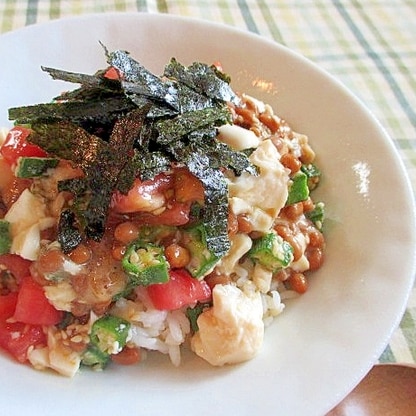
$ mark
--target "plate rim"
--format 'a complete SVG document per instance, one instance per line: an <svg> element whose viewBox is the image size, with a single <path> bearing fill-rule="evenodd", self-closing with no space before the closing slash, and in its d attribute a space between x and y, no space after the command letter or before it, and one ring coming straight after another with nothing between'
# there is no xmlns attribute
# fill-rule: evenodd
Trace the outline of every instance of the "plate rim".
<svg viewBox="0 0 416 416"><path fill-rule="evenodd" d="M207 27L217 28L228 31L237 35L249 36L266 43L273 47L279 48L288 53L296 58L306 62L323 75L329 78L346 94L358 104L362 111L364 111L384 137L384 144L389 147L390 153L394 156L395 160L398 165L401 172L401 178L406 188L407 199L410 204L409 208L414 215L415 209L414 193L410 179L403 160L389 135L380 122L362 101L338 79L330 73L316 64L310 59L284 45L255 33L239 28L225 24L192 17L187 17L178 15L142 12L133 13L131 12L111 12L109 13L91 13L66 17L50 21L24 27L0 35L0 45L4 37L14 36L17 32L21 33L33 30L42 30L42 28L62 24L62 21L70 21L74 22L87 21L91 19L101 19L108 20L117 19L122 16L125 18L142 18L151 16L152 19L176 20L178 22L197 25L203 25ZM412 274L412 278L408 280L408 286L407 295L402 307L401 315L396 317L396 326L390 328L390 337L398 326L405 310L415 280L416 264L416 254L414 254L412 261L412 266L409 275ZM416 233L413 231L412 246L416 248ZM412 221L412 228L415 229L415 219L413 214ZM357 375L356 384L362 377L366 374ZM380 355L385 345L382 349L380 345ZM388 339L384 344L387 345Z"/></svg>

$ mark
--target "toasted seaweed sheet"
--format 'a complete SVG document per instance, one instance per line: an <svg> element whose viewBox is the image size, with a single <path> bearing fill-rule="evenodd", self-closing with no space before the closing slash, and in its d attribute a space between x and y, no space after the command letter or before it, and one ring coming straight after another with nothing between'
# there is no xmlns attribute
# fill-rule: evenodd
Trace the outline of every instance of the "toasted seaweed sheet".
<svg viewBox="0 0 416 416"><path fill-rule="evenodd" d="M88 238L99 240L104 233L111 197L114 191L127 193L136 177L150 179L174 165L184 165L203 182L205 193L205 204L197 213L207 229L207 241L209 249L219 257L224 255L230 247L227 229L228 207L228 188L221 169L228 168L239 174L244 170L256 175L256 168L249 163L246 153L235 151L217 140L217 127L232 121L228 103L239 104L239 99L230 86L229 77L212 66L197 62L186 67L173 58L166 66L161 77L153 74L127 52L120 50L109 52L104 48L108 65L118 71L118 79L106 78L106 68L91 75L66 71L47 67L41 67L54 79L79 84L78 88L61 94L51 102L9 109L9 118L20 124L30 124L33 131L28 140L44 148L50 155L69 160L83 169L85 176L61 182L59 187L73 193L75 199L73 213L62 213L59 230L61 245L68 241L67 250L79 240L79 235L83 234Z"/></svg>

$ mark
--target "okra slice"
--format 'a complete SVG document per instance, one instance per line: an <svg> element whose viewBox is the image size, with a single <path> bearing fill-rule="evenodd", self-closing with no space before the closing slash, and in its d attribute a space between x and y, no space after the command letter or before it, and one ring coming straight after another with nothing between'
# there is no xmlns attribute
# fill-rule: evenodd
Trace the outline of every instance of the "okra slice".
<svg viewBox="0 0 416 416"><path fill-rule="evenodd" d="M49 168L54 168L59 164L59 160L55 158L31 157L19 157L15 172L16 177L25 178L34 178L39 177L45 174Z"/></svg>
<svg viewBox="0 0 416 416"><path fill-rule="evenodd" d="M122 265L124 269L130 277L130 286L144 285L145 286L157 283L166 283L169 279L169 265L164 254L164 248L154 244L138 240L131 244L128 248L122 260Z"/></svg>
<svg viewBox="0 0 416 416"><path fill-rule="evenodd" d="M292 204L306 200L309 196L308 177L304 172L299 171L291 177L292 182L290 186L287 200L286 205L292 205Z"/></svg>
<svg viewBox="0 0 416 416"><path fill-rule="evenodd" d="M205 225L201 223L196 224L183 230L183 235L181 243L189 250L191 259L190 263L186 267L193 277L197 278L201 278L211 271L215 264L219 261L219 257L210 251L207 244Z"/></svg>
<svg viewBox="0 0 416 416"><path fill-rule="evenodd" d="M255 240L252 247L248 253L249 258L253 261L274 272L286 267L288 267L293 260L293 247L280 236L274 233L269 233Z"/></svg>
<svg viewBox="0 0 416 416"><path fill-rule="evenodd" d="M303 164L301 167L301 171L306 174L307 178L307 182L309 190L310 191L314 190L318 185L320 180L321 174L321 172L317 166L313 164Z"/></svg>
<svg viewBox="0 0 416 416"><path fill-rule="evenodd" d="M96 369L102 369L106 367L110 360L110 354L102 352L97 346L93 345L89 345L84 353L83 352L81 363L86 366L92 367Z"/></svg>
<svg viewBox="0 0 416 416"><path fill-rule="evenodd" d="M321 230L322 229L325 216L325 206L323 202L318 202L315 206L313 210L306 212L305 215L307 218L313 222L317 229Z"/></svg>
<svg viewBox="0 0 416 416"><path fill-rule="evenodd" d="M8 221L4 220L0 220L0 255L8 253L10 250L11 245L12 241L10 234L10 224Z"/></svg>
<svg viewBox="0 0 416 416"><path fill-rule="evenodd" d="M94 322L91 329L90 338L90 342L86 350L83 355L82 362L85 365L97 368L104 368L110 360L110 355L119 353L125 346L128 340L131 324L122 318L111 315L105 315Z"/></svg>

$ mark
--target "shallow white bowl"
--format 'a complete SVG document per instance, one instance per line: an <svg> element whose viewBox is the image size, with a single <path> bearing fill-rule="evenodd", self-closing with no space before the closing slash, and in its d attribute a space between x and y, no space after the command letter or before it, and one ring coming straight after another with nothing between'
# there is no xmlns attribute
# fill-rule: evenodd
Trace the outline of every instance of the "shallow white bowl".
<svg viewBox="0 0 416 416"><path fill-rule="evenodd" d="M245 364L215 369L190 354L185 354L182 366L177 369L171 366L167 357L152 355L142 365L126 368L111 367L101 374L83 370L72 380L48 373L37 372L25 366L17 365L4 354L0 355L0 387L3 411L9 415L18 415L30 409L32 414L93 414L199 415L226 414L323 415L349 392L367 372L383 350L401 318L414 277L415 232L413 198L402 165L390 139L368 111L340 84L308 61L285 48L256 36L230 28L184 18L151 14L102 14L58 21L26 28L0 37L0 54L2 61L0 72L0 125L7 125L7 109L12 106L48 101L68 86L52 80L39 69L41 65L91 73L106 65L100 40L111 50L124 49L158 75L172 55L184 63L221 61L226 72L231 73L233 89L249 93L273 105L277 113L288 121L293 128L308 135L318 155L317 161L323 172L323 181L316 195L327 205L326 237L327 243L326 263L312 280L310 291L302 297L288 304L286 310L267 330L264 346L257 358Z"/></svg>

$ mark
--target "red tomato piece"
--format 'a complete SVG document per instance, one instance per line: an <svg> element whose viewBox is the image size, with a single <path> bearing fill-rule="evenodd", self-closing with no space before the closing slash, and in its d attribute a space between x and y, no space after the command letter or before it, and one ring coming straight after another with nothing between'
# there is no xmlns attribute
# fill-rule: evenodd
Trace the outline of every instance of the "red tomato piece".
<svg viewBox="0 0 416 416"><path fill-rule="evenodd" d="M0 347L8 352L20 362L26 361L27 357L27 351L30 346L34 346L42 344L46 345L46 336L41 326L39 325L29 325L19 322L8 322L6 321L14 315L17 303L18 296L18 292L13 292L0 297Z"/></svg>
<svg viewBox="0 0 416 416"><path fill-rule="evenodd" d="M30 346L46 345L46 336L41 326L37 325L29 325L18 322L11 323L0 321L0 347L8 352L20 362L25 362L27 359L27 352Z"/></svg>
<svg viewBox="0 0 416 416"><path fill-rule="evenodd" d="M122 213L145 212L150 212L159 208L165 201L164 193L171 187L172 181L171 177L164 174L159 174L154 179L143 181L137 178L129 192L125 195L117 191L113 196L111 207L117 212Z"/></svg>
<svg viewBox="0 0 416 416"><path fill-rule="evenodd" d="M13 315L15 311L17 300L17 296L18 296L17 292L13 292L6 295L0 296L0 322L8 319L13 316Z"/></svg>
<svg viewBox="0 0 416 416"><path fill-rule="evenodd" d="M117 69L113 67L109 67L106 71L104 75L105 78L112 80L119 80L120 78L119 73Z"/></svg>
<svg viewBox="0 0 416 416"><path fill-rule="evenodd" d="M28 276L23 279L19 290L15 312L13 316L15 320L26 324L41 325L54 325L60 322L63 317L63 312L56 309L48 300L45 295L43 287L36 283L31 276Z"/></svg>
<svg viewBox="0 0 416 416"><path fill-rule="evenodd" d="M222 64L220 61L214 61L212 65L219 71L222 72L224 72Z"/></svg>
<svg viewBox="0 0 416 416"><path fill-rule="evenodd" d="M186 224L189 222L190 204L188 203L177 203L173 202L170 208L165 209L161 214L155 215L148 213L144 212L137 215L136 217L139 222L143 224L152 225L157 225L178 226Z"/></svg>
<svg viewBox="0 0 416 416"><path fill-rule="evenodd" d="M174 172L174 188L175 200L178 202L193 202L195 201L201 204L204 202L204 187L201 181L195 176L186 168L177 168Z"/></svg>
<svg viewBox="0 0 416 416"><path fill-rule="evenodd" d="M43 149L36 145L28 142L26 139L30 135L31 131L30 129L20 126L16 126L11 129L6 137L5 141L1 147L0 152L6 161L12 166L16 164L19 157L46 157L47 153Z"/></svg>
<svg viewBox="0 0 416 416"><path fill-rule="evenodd" d="M147 289L148 294L155 308L161 310L172 310L180 308L184 306L192 304L198 301L208 301L211 297L211 290L207 283L203 280L201 281L192 277L185 269L176 269L169 272L169 281L165 283L149 285Z"/></svg>
<svg viewBox="0 0 416 416"><path fill-rule="evenodd" d="M30 266L32 263L30 260L24 259L20 256L16 254L11 254L7 253L7 254L0 255L0 264L14 276L18 283L22 281L24 277L28 276L30 273Z"/></svg>

